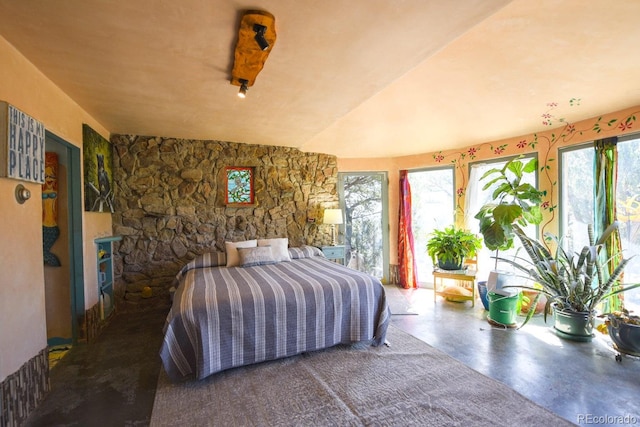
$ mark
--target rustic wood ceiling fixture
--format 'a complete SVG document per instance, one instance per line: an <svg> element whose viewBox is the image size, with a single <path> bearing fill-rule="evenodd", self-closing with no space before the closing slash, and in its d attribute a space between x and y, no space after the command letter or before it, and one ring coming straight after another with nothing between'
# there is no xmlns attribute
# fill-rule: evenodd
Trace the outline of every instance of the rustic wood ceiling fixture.
<svg viewBox="0 0 640 427"><path fill-rule="evenodd" d="M240 86L240 90L238 94L242 99L246 96L247 89L253 85L258 74L262 69L267 58L275 43L276 38L275 25L275 19L273 15L264 11L248 11L243 16L240 24L237 42L235 50L234 61L231 83L233 85Z"/></svg>

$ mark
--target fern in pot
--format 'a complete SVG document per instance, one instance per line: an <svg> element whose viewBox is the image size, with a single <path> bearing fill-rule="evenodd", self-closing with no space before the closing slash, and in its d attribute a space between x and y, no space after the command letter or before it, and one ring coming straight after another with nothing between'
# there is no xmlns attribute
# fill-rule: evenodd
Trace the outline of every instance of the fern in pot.
<svg viewBox="0 0 640 427"><path fill-rule="evenodd" d="M455 228L454 226L449 226L442 230L437 229L429 234L429 239L426 246L428 255L431 257L434 266L438 265L439 268L447 270L460 270L465 259L476 256L477 252L481 247L481 239L469 231Z"/></svg>
<svg viewBox="0 0 640 427"><path fill-rule="evenodd" d="M619 284L618 280L630 259L623 259L611 275L607 277L606 262L600 255L605 242L618 226L616 222L606 229L600 237L595 238L592 225L588 226L589 244L578 253L570 253L564 250L560 239L550 233L545 233L545 238L555 249L552 253L546 245L527 236L520 227L516 226L514 230L529 258L518 257L511 259L497 257L499 261L508 263L524 274L524 278L530 279L537 284L536 288L524 286L516 286L522 289L536 290L546 296L545 321L549 307L553 308L555 331L560 337L578 341L590 341L593 336L593 325L598 305L611 296L639 287L640 283L625 285ZM533 317L533 310L529 310L522 327ZM535 307L538 296L531 307ZM619 254L612 254L612 258Z"/></svg>

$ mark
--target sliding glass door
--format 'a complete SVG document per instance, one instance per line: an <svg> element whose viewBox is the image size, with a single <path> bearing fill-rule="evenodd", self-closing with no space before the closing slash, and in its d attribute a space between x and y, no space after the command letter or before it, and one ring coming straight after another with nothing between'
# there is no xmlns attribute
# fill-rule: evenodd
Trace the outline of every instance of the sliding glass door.
<svg viewBox="0 0 640 427"><path fill-rule="evenodd" d="M417 280L420 286L432 282L433 264L426 251L426 246L429 235L434 229L441 229L454 224L455 199L454 194L454 167L446 167L409 171L408 176L411 187L412 205L412 226L414 241L414 255L417 267Z"/></svg>
<svg viewBox="0 0 640 427"><path fill-rule="evenodd" d="M339 173L339 180L340 198L345 215L345 224L341 226L345 246L346 264L352 268L366 272L376 277L388 280L389 276L389 247L388 202L387 198L388 184L387 174L383 172L357 172L352 173Z"/></svg>

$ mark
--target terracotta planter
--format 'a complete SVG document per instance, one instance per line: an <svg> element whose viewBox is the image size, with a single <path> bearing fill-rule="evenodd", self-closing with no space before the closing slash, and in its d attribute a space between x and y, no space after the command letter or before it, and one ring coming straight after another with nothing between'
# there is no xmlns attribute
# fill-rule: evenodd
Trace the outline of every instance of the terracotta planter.
<svg viewBox="0 0 640 427"><path fill-rule="evenodd" d="M533 302L539 292L524 289L522 292L522 296L528 298L528 302L525 301L523 297L520 310L521 315L526 315L529 309L529 305ZM545 295L542 295L536 305L535 309L534 314L538 315L543 313L547 300Z"/></svg>

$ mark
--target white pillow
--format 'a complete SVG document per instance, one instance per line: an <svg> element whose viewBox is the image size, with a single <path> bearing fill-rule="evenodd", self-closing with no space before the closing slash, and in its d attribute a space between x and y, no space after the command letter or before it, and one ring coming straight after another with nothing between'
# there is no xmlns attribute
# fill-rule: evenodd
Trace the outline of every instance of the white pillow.
<svg viewBox="0 0 640 427"><path fill-rule="evenodd" d="M273 264L277 262L273 256L272 249L270 246L257 247L247 248L238 248L239 255L240 259L240 267L247 267L270 264Z"/></svg>
<svg viewBox="0 0 640 427"><path fill-rule="evenodd" d="M251 240L236 242L225 242L226 256L227 261L226 266L229 267L239 266L241 262L240 263L240 258L237 248L246 248L257 247L257 240L253 239L255 240Z"/></svg>
<svg viewBox="0 0 640 427"><path fill-rule="evenodd" d="M257 239L257 246L271 246L273 255L276 261L280 262L285 261L291 261L288 249L288 238L272 238L268 239Z"/></svg>

